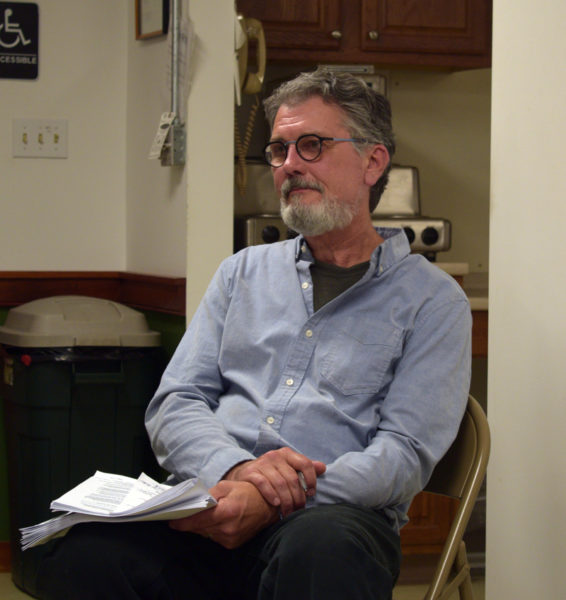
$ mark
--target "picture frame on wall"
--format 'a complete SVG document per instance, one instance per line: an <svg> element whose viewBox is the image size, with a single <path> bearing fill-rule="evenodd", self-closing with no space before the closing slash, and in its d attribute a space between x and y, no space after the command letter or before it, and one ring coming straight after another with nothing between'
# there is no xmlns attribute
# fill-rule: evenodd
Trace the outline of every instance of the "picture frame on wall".
<svg viewBox="0 0 566 600"><path fill-rule="evenodd" d="M135 15L136 39L139 40L149 39L163 35L167 33L169 17L169 0L135 0Z"/></svg>

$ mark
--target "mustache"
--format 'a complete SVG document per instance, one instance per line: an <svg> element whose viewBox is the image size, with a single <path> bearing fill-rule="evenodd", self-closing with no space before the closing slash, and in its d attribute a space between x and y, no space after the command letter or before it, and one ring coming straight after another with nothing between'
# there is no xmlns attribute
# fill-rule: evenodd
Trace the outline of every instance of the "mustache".
<svg viewBox="0 0 566 600"><path fill-rule="evenodd" d="M282 184L281 189L281 194L282 198L286 200L291 192L296 189L312 189L318 191L322 193L322 186L316 182L308 180L304 178L295 176L288 179Z"/></svg>

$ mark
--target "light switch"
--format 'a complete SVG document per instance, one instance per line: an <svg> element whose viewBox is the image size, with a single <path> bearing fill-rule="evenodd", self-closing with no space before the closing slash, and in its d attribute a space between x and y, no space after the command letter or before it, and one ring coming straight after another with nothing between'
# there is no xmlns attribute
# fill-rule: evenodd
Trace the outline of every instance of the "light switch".
<svg viewBox="0 0 566 600"><path fill-rule="evenodd" d="M68 158L68 121L64 119L13 119L12 124L12 157L46 158Z"/></svg>

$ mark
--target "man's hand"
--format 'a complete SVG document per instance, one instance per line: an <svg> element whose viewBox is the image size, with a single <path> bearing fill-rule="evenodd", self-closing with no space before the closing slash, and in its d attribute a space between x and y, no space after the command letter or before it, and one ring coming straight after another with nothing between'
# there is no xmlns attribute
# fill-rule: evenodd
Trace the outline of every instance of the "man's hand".
<svg viewBox="0 0 566 600"><path fill-rule="evenodd" d="M296 510L305 506L307 496L313 496L316 492L316 485L317 477L326 471L326 465L319 461L314 461L290 448L286 447L276 450L270 451L254 460L244 462L237 465L225 474L224 479L231 481L246 481L253 484L261 493L267 502L273 506L279 507L281 514L285 516ZM307 490L305 493L300 479L299 472L303 474Z"/></svg>
<svg viewBox="0 0 566 600"><path fill-rule="evenodd" d="M255 486L247 482L235 482L222 480L208 492L217 500L218 504L214 507L186 518L170 521L170 525L173 529L195 533L212 539L226 548L231 549L238 547L251 538L268 525L276 521L279 517L277 509L267 503Z"/></svg>

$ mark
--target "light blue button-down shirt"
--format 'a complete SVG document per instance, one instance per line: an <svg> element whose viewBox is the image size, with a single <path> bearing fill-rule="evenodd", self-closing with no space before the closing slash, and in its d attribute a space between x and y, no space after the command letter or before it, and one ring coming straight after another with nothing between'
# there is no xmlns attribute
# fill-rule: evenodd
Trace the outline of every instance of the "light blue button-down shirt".
<svg viewBox="0 0 566 600"><path fill-rule="evenodd" d="M369 269L359 282L314 313L312 281L309 267L314 260L303 238L267 245L250 247L226 259L219 268L166 371L147 412L146 423L157 458L176 480L199 476L211 488L232 466L284 445L327 464L327 471L318 478L316 496L309 504L349 502L384 510L396 526L403 525L411 498L425 486L434 466L454 440L465 407L470 380L471 316L468 302L458 283L422 257L411 253L402 230L381 228L377 230L385 240L372 254Z"/></svg>

